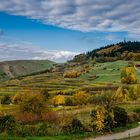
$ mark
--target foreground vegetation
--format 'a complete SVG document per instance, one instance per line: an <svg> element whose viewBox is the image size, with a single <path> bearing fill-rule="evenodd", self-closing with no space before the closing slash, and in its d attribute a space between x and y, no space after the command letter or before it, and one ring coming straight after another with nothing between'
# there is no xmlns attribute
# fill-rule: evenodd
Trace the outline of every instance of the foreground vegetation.
<svg viewBox="0 0 140 140"><path fill-rule="evenodd" d="M113 132L121 131L135 126L140 119L140 105L139 100L140 100L139 69L139 62L117 61L114 62L98 63L94 60L91 60L87 63L76 63L72 62L65 64L55 66L49 70L36 75L30 75L13 79L7 81L1 82L0 87L0 138L14 139L22 137L21 139L51 139L49 140L58 139L78 139Z"/></svg>

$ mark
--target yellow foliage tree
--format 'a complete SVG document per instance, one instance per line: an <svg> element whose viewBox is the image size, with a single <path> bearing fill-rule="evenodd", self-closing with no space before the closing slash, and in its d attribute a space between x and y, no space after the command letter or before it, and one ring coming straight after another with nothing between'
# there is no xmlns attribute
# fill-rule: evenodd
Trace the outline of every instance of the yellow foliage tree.
<svg viewBox="0 0 140 140"><path fill-rule="evenodd" d="M18 93L14 95L12 99L12 103L17 104L21 103L23 99L24 94Z"/></svg>
<svg viewBox="0 0 140 140"><path fill-rule="evenodd" d="M115 94L115 97L118 102L124 102L129 100L129 92L126 88L125 90L121 85L117 90Z"/></svg>
<svg viewBox="0 0 140 140"><path fill-rule="evenodd" d="M27 93L23 95L23 98L21 103L20 104L20 110L23 112L30 112L39 114L44 110L45 106L45 100L43 95L39 93L28 93L27 95Z"/></svg>
<svg viewBox="0 0 140 140"><path fill-rule="evenodd" d="M105 127L104 120L105 122L105 111L104 107L100 106L97 106L96 111L96 119L97 117L96 122L96 130L98 131L102 131Z"/></svg>
<svg viewBox="0 0 140 140"><path fill-rule="evenodd" d="M82 91L77 92L74 96L74 100L75 104L80 105L82 105L87 104L89 96L88 94Z"/></svg>
<svg viewBox="0 0 140 140"><path fill-rule="evenodd" d="M134 67L127 67L123 69L121 75L121 79L122 83L129 84L133 84L137 83L137 77L135 72Z"/></svg>
<svg viewBox="0 0 140 140"><path fill-rule="evenodd" d="M56 95L58 96L54 96L52 100L53 105L55 105L56 106L65 104L65 97L62 95Z"/></svg>

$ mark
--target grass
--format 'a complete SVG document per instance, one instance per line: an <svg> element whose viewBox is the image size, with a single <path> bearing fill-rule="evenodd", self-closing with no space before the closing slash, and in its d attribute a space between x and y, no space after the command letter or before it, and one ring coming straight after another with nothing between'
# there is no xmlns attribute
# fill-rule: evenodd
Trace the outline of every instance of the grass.
<svg viewBox="0 0 140 140"><path fill-rule="evenodd" d="M0 134L0 140L80 140L86 138L90 138L90 137L94 138L98 136L100 136L106 134L106 133L90 132L84 132L82 133L70 134L64 135L52 136L36 137L37 136L29 137L12 137L5 134ZM126 127L121 127L115 128L113 129L113 133L122 132L126 130L134 128L138 126L138 124L137 123L133 123L131 124L127 124ZM126 140L128 139L124 139L122 140ZM134 140L138 140L140 139L136 139ZM137 136L136 138L138 138Z"/></svg>
<svg viewBox="0 0 140 140"><path fill-rule="evenodd" d="M138 122L134 122L134 123L127 124L126 126L115 128L112 130L114 133L123 132L130 129L135 128L138 126Z"/></svg>
<svg viewBox="0 0 140 140"><path fill-rule="evenodd" d="M23 138L19 137L11 137L7 135L3 134L0 135L0 139L3 140L78 140L93 136L95 136L95 134L90 132L88 132L86 133L72 134L68 135L70 134L66 135L52 136L37 137L33 136L35 137L27 137Z"/></svg>

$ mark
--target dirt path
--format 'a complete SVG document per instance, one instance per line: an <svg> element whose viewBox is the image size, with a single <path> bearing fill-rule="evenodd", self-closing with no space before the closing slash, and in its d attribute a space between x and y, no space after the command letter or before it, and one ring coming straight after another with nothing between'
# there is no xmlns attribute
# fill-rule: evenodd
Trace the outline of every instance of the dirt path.
<svg viewBox="0 0 140 140"><path fill-rule="evenodd" d="M140 126L136 127L138 128L135 128L122 132L114 134L107 135L95 138L88 138L84 140L115 140L125 138L131 137L135 136L140 135Z"/></svg>

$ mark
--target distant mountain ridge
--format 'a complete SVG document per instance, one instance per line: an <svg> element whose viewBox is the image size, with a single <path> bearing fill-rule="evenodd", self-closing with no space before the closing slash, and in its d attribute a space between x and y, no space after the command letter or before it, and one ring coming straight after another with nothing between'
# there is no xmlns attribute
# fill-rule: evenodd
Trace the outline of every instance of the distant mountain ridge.
<svg viewBox="0 0 140 140"><path fill-rule="evenodd" d="M20 76L22 76L30 74L41 71L45 70L53 66L53 64L54 64L56 63L48 60L16 60L14 61L8 61L0 62L0 80L14 78Z"/></svg>
<svg viewBox="0 0 140 140"><path fill-rule="evenodd" d="M98 62L99 61L107 61L124 60L140 60L140 42L136 41L126 41L122 42L120 42L116 44L107 45L107 46L96 49L93 50L86 53L87 54L82 54L75 56L74 60L72 61L79 61L80 59L83 60L91 59L96 58Z"/></svg>

